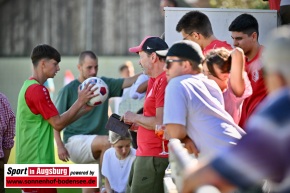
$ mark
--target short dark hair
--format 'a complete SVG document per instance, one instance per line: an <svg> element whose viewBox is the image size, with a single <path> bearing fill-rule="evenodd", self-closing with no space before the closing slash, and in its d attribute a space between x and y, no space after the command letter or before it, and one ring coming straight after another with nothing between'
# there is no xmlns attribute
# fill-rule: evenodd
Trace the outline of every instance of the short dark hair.
<svg viewBox="0 0 290 193"><path fill-rule="evenodd" d="M96 55L93 51L87 50L82 52L81 52L79 56L79 64L82 64L85 57L88 56L93 59L97 60L97 56Z"/></svg>
<svg viewBox="0 0 290 193"><path fill-rule="evenodd" d="M211 23L207 15L199 11L191 11L187 13L179 20L179 21L176 27L176 31L181 33L182 29L185 33L189 34L193 32L197 32L201 34L206 38L207 38L214 34L213 33Z"/></svg>
<svg viewBox="0 0 290 193"><path fill-rule="evenodd" d="M130 69L129 68L126 64L122 64L119 68L119 72L121 72L126 69Z"/></svg>
<svg viewBox="0 0 290 193"><path fill-rule="evenodd" d="M244 14L239 15L238 17L233 20L228 29L228 30L234 32L232 31L241 32L247 34L248 36L255 32L257 33L257 37L259 37L259 27L257 19L253 16L249 14L244 13Z"/></svg>
<svg viewBox="0 0 290 193"><path fill-rule="evenodd" d="M44 44L40 44L33 48L32 52L31 53L31 59L34 66L36 66L38 64L39 60L46 58L49 59L53 59L59 63L61 61L61 57L59 52L56 49L49 45Z"/></svg>
<svg viewBox="0 0 290 193"><path fill-rule="evenodd" d="M225 48L217 48L219 49L214 49L207 53L207 54L204 61L206 64L209 71L213 76L218 78L215 72L213 65L216 64L223 74L224 73L229 73L231 68L231 56L229 51Z"/></svg>

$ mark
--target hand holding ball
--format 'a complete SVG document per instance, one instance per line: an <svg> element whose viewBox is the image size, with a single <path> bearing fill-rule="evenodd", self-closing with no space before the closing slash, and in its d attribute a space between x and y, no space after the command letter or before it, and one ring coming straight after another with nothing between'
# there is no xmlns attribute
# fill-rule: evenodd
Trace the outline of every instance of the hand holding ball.
<svg viewBox="0 0 290 193"><path fill-rule="evenodd" d="M85 86L87 84L92 84L94 85L91 89L98 87L98 89L94 91L94 94L99 94L95 97L91 98L89 102L87 104L90 106L96 106L102 104L106 100L108 96L108 92L109 92L107 84L100 78L96 77L92 77L87 79L81 84L80 89L81 91Z"/></svg>

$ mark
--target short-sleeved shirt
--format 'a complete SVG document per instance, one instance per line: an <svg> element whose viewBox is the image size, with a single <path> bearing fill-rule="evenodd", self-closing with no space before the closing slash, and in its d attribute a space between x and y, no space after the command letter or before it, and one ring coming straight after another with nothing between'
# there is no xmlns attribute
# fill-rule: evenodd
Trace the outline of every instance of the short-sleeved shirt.
<svg viewBox="0 0 290 193"><path fill-rule="evenodd" d="M108 130L104 128L108 120L108 102L109 98L118 96L122 96L123 91L122 87L124 80L123 78L117 79L110 78L104 77L100 77L107 85L109 89L108 99L103 103L95 107L77 120L69 125L64 129L64 142L66 143L69 137L76 135L82 135L80 134L89 135L108 135ZM78 97L78 88L81 83L76 79L61 89L58 94L56 100L56 106L60 114L61 114L68 110L74 103Z"/></svg>
<svg viewBox="0 0 290 193"><path fill-rule="evenodd" d="M232 49L231 45L226 42L227 41L213 40L210 44L203 49L203 54L206 55L210 50L224 47L225 48L229 50L233 50Z"/></svg>
<svg viewBox="0 0 290 193"><path fill-rule="evenodd" d="M233 118L236 124L238 124L240 120L243 102L245 99L251 95L252 95L252 90L251 83L246 72L243 72L243 77L245 85L245 89L243 94L241 95L243 96L238 97L234 94L232 89L231 86L230 81L228 81L228 86L227 90L223 92L223 95L225 103L225 109Z"/></svg>
<svg viewBox="0 0 290 193"><path fill-rule="evenodd" d="M134 84L130 87L129 87L127 92L124 91L121 101L119 104L118 113L120 115L124 115L124 113L128 111L137 112L142 108L143 108L144 101L146 92L142 93L138 93L137 90L137 89L140 85L141 84L149 79L149 78L147 75L143 74L141 74L137 79Z"/></svg>
<svg viewBox="0 0 290 193"><path fill-rule="evenodd" d="M251 115L254 111L259 103L267 96L267 89L265 85L263 74L263 66L260 57L262 49L262 46L259 51L255 57L250 61L246 60L246 64L245 68L248 75L249 79L250 80L253 92L252 95L245 99L243 103L240 122L239 121L239 125L243 128L245 127L246 122Z"/></svg>
<svg viewBox="0 0 290 193"><path fill-rule="evenodd" d="M26 102L31 111L35 114L41 114L46 121L48 119L59 114L57 110L50 97L49 96L49 92L47 88L43 85L37 84L33 84L27 88L25 95ZM30 80L33 80L31 77Z"/></svg>
<svg viewBox="0 0 290 193"><path fill-rule="evenodd" d="M149 77L147 76L149 75L141 74L137 79L134 84L130 87L130 91L129 94L130 98L137 100L137 99L140 100L144 98L146 93L147 92L142 93L138 93L137 90L138 87L143 83L147 81L148 81Z"/></svg>
<svg viewBox="0 0 290 193"><path fill-rule="evenodd" d="M290 177L290 156L289 152L290 148L290 123L289 119L290 115L290 91L288 87L275 93L269 95L259 106L254 114L249 119L246 129L249 133L241 139L237 146L222 154L212 161L211 166L222 176L228 181L242 189L246 189L263 180L264 178L277 183L274 187L280 189L271 189L275 192L290 192L290 185L289 181Z"/></svg>
<svg viewBox="0 0 290 193"><path fill-rule="evenodd" d="M102 171L102 175L104 175L108 180L112 189L117 192L125 192L126 190L126 185L128 181L129 175L133 161L135 160L136 154L136 150L132 148L131 149L129 155L123 160L119 160L116 155L116 152L114 147L112 147L105 151L103 160Z"/></svg>
<svg viewBox="0 0 290 193"><path fill-rule="evenodd" d="M200 152L199 158L211 159L212 157L221 152L236 144L245 133L238 125L234 123L233 118L226 112L223 104L224 100L220 89L215 81L209 79L202 74L196 75L184 75L176 77L170 80L166 89L164 112L164 118L163 120L164 124L177 124L185 126L189 137L193 140Z"/></svg>
<svg viewBox="0 0 290 193"><path fill-rule="evenodd" d="M148 85L146 96L144 104L143 114L145 117L149 117L156 116L156 109L162 107L164 107L164 102L165 88L167 84L167 81L165 72L162 72L161 74L154 79L150 79ZM136 155L139 156L145 156L164 157L169 157L167 156L163 156L158 154L162 151L162 139L159 139L156 135L154 130L149 130L141 126L139 126L137 134L137 141L138 147Z"/></svg>
<svg viewBox="0 0 290 193"><path fill-rule="evenodd" d="M16 163L21 164L51 164L55 163L54 154L54 143L53 128L47 120L52 117L58 115L58 112L51 100L47 88L31 78L25 81L21 89L18 97L18 101L16 123Z"/></svg>

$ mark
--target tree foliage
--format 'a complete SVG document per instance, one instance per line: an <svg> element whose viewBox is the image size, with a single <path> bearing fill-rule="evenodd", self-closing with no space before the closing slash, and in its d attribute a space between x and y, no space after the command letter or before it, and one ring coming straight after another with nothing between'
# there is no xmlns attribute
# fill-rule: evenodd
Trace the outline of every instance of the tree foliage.
<svg viewBox="0 0 290 193"><path fill-rule="evenodd" d="M216 8L231 8L248 9L269 9L269 6L268 1L258 0L211 0L209 1L211 6L211 7Z"/></svg>

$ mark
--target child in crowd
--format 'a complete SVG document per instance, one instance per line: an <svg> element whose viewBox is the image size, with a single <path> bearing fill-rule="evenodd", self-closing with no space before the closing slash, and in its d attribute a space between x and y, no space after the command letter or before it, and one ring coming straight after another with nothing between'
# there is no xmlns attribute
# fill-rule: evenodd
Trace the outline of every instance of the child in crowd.
<svg viewBox="0 0 290 193"><path fill-rule="evenodd" d="M218 48L208 52L203 63L203 72L208 78L213 80L217 83L221 90L223 94L225 105L225 110L233 117L234 121L238 124L240 120L243 101L252 94L252 89L250 81L247 74L244 69L245 63L244 54L242 49L236 48L231 51L224 48Z"/></svg>
<svg viewBox="0 0 290 193"><path fill-rule="evenodd" d="M109 131L109 142L111 143L112 147L107 150L104 154L102 169L102 173L105 177L105 185L106 193L124 193L126 190L126 186L133 161L135 160L136 150L131 147L131 141L132 139L129 130L125 137L121 136L115 132Z"/></svg>

